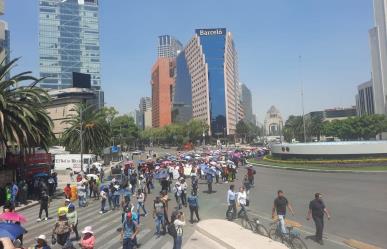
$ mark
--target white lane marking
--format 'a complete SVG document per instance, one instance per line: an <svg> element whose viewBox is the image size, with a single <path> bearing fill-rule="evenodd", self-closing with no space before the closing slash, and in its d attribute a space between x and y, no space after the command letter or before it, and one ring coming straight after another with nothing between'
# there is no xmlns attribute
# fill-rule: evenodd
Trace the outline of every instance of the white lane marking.
<svg viewBox="0 0 387 249"><path fill-rule="evenodd" d="M114 233L113 235L110 239L108 243L101 244L103 245L103 248L110 248L114 245L115 247L113 248L117 248L115 244L121 244L122 242L120 235L119 237L120 233L115 232L117 233L117 236L114 236ZM146 234L147 234L152 231L151 229L147 228L142 230L141 230L137 236L137 241L146 236ZM112 234L106 234L106 233L101 237L96 239L100 239L100 242L108 238ZM98 246L98 243L97 244ZM141 247L142 249L142 246Z"/></svg>

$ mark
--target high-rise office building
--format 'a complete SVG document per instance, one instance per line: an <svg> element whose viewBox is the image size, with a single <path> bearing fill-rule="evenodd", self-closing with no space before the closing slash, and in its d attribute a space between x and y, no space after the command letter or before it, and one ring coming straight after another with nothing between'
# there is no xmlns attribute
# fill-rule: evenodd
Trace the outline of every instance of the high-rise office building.
<svg viewBox="0 0 387 249"><path fill-rule="evenodd" d="M10 62L10 32L8 28L8 24L6 21L0 20L0 62L4 62L6 64ZM0 15L3 15L4 13L4 0L0 0Z"/></svg>
<svg viewBox="0 0 387 249"><path fill-rule="evenodd" d="M141 121L141 125L138 125L139 127L143 129L152 127L152 99L149 97L142 97L140 100L139 108L138 113L139 111L138 115L136 112L136 116L137 118L137 114L142 120Z"/></svg>
<svg viewBox="0 0 387 249"><path fill-rule="evenodd" d="M0 0L0 15L3 15L4 13L4 0Z"/></svg>
<svg viewBox="0 0 387 249"><path fill-rule="evenodd" d="M159 38L158 45L158 57L171 58L176 58L176 57L179 53L179 52L183 50L183 46L182 46L181 42L172 36L168 35L162 35L157 38Z"/></svg>
<svg viewBox="0 0 387 249"><path fill-rule="evenodd" d="M172 103L173 107L172 114L172 122L177 123L182 123L190 121L192 118L192 91L191 87L192 83L191 80L191 76L188 68L186 54L184 50L176 57L176 76L174 89L173 94L173 99Z"/></svg>
<svg viewBox="0 0 387 249"><path fill-rule="evenodd" d="M241 84L241 97L242 105L244 112L244 116L243 120L246 122L248 122L255 125L254 117L253 116L252 99L252 95L250 90L245 84Z"/></svg>
<svg viewBox="0 0 387 249"><path fill-rule="evenodd" d="M374 106L374 101L373 92L372 81L370 80L359 85L358 88L358 93L356 96L356 107L357 115L360 116L366 115L370 115L375 113Z"/></svg>
<svg viewBox="0 0 387 249"><path fill-rule="evenodd" d="M0 20L0 62L4 62L6 64L10 62L10 32L8 28L8 24L6 21Z"/></svg>
<svg viewBox="0 0 387 249"><path fill-rule="evenodd" d="M227 32L225 28L216 28L214 29L197 29L195 34L184 50L184 55L181 59L185 58L187 67L182 61L177 61L176 81L174 101L178 104L179 100L183 105L192 106L192 118L201 120L208 124L209 128L209 135L219 136L235 134L236 125L239 119L240 106L239 85L237 54L231 32ZM189 86L191 86L191 91L192 97L188 95Z"/></svg>
<svg viewBox="0 0 387 249"><path fill-rule="evenodd" d="M91 78L91 87L94 89L100 89L101 85L100 70L100 53L98 12L99 10L98 0L39 0L39 25L40 29L39 32L40 76L45 78L39 86L50 89L59 89L72 87L73 83L73 72L90 74Z"/></svg>
<svg viewBox="0 0 387 249"><path fill-rule="evenodd" d="M151 77L152 97L152 127L162 127L166 125L171 124L172 120L171 114L172 106L172 95L173 87L175 80L175 58L162 58L158 58L152 69Z"/></svg>
<svg viewBox="0 0 387 249"><path fill-rule="evenodd" d="M387 26L387 0L374 0L374 11L375 27L369 31L369 36L371 52L372 79L373 89L374 104L375 114L387 114Z"/></svg>

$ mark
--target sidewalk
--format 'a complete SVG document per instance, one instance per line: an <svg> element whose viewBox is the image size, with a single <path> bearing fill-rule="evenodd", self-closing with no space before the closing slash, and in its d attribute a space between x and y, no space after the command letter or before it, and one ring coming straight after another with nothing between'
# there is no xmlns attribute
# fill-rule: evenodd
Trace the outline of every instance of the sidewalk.
<svg viewBox="0 0 387 249"><path fill-rule="evenodd" d="M199 222L196 227L196 231L188 239L183 248L192 249L206 248L221 249L248 249L252 248L273 249L286 249L286 246L278 242L276 242L267 237L262 236L252 232L252 231L245 229L236 223L224 220L215 219L205 220Z"/></svg>

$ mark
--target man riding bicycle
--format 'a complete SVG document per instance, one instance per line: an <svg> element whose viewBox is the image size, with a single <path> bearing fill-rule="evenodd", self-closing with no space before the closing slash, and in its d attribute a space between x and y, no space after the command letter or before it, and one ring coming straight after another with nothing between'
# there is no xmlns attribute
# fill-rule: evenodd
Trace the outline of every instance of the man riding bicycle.
<svg viewBox="0 0 387 249"><path fill-rule="evenodd" d="M294 211L291 205L287 199L288 198L284 197L284 194L282 190L278 190L277 194L277 198L274 200L274 204L272 210L272 217L274 220L275 214L276 212L278 217L279 223L279 225L283 234L287 234L287 229L286 231L285 222L286 210L288 207L294 217Z"/></svg>

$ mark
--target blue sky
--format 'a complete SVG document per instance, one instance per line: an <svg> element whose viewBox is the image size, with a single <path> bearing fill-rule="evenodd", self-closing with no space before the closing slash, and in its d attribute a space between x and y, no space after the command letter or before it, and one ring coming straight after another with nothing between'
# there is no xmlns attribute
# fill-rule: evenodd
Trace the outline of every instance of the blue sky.
<svg viewBox="0 0 387 249"><path fill-rule="evenodd" d="M373 25L372 0L272 0L268 1L256 0L197 0L193 1L183 0L144 0L140 1L122 0L100 0L100 22L102 65L102 86L105 91L105 100L109 106L115 106L122 114L136 109L140 96L150 96L150 70L156 58L156 50L157 36L161 34L172 34L184 44L192 37L196 28L225 27L233 33L239 56L239 69L241 81L248 85L253 94L253 109L261 123L269 106L274 105L286 116L301 113L300 86L300 78L304 81L305 103L306 112L320 109L355 105L356 86L370 78L370 56L368 40L368 31ZM6 15L1 18L9 22L11 33L11 57L23 57L15 71L30 70L38 77L38 0L6 0ZM301 54L302 58L301 74L298 58Z"/></svg>

